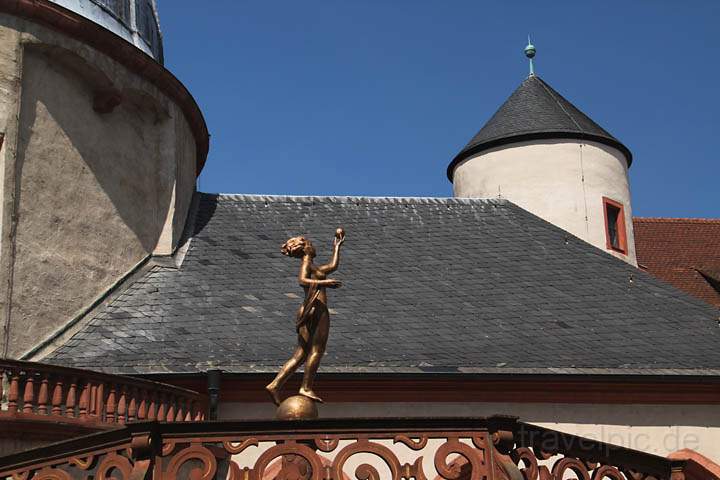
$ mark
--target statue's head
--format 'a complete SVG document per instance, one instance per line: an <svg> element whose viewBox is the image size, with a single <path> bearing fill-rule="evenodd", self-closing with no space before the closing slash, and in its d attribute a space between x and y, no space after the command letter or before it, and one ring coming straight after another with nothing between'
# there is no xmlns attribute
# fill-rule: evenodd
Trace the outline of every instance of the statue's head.
<svg viewBox="0 0 720 480"><path fill-rule="evenodd" d="M297 258L301 258L306 255L308 255L314 258L316 254L314 247L309 240L301 236L297 236L289 239L281 246L281 252L285 255Z"/></svg>

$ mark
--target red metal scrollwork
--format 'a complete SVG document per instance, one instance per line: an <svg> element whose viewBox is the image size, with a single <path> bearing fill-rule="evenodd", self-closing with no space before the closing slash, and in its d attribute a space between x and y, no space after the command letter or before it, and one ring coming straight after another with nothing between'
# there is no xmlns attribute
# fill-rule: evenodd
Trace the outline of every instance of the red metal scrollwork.
<svg viewBox="0 0 720 480"><path fill-rule="evenodd" d="M133 434L131 438L93 448L69 450L64 458L58 455L11 466L0 477L15 480L68 480L72 479L115 480L141 479L149 475L162 480L211 480L220 474L228 480L346 480L353 477L359 480L428 480L423 468L428 468L431 480L683 480L682 466L639 452L629 456L628 450L527 424L521 429L504 428L494 430L482 427L442 430L438 428L398 430L377 426L363 430L351 427L321 429L314 425L297 425L287 431L249 429L199 432L195 429L182 434L175 431L163 436L162 424L152 430Z"/></svg>
<svg viewBox="0 0 720 480"><path fill-rule="evenodd" d="M175 449L176 445L176 442L172 441L168 441L163 443L162 447L161 452L163 456L167 456L171 454Z"/></svg>
<svg viewBox="0 0 720 480"><path fill-rule="evenodd" d="M110 453L100 462L96 474L96 480L115 480L114 472L116 471L120 474L120 478L124 480L128 480L132 471L132 466L129 459L116 453Z"/></svg>
<svg viewBox="0 0 720 480"><path fill-rule="evenodd" d="M612 466L607 465L603 465L593 471L592 480L602 480L606 478L613 480L625 480L625 478L620 471L616 468Z"/></svg>
<svg viewBox="0 0 720 480"><path fill-rule="evenodd" d="M380 444L363 439L359 439L358 441L345 447L339 451L332 464L331 468L332 478L342 478L345 464L350 457L354 455L363 453L372 454L380 458L390 470L392 480L400 480L401 466L396 456L390 449ZM368 464L362 464L356 470L355 475L357 479L376 480L380 479L379 473L376 468Z"/></svg>
<svg viewBox="0 0 720 480"><path fill-rule="evenodd" d="M337 448L339 444L339 438L333 438L325 437L323 438L318 438L314 439L314 443L317 448L323 452L331 452Z"/></svg>
<svg viewBox="0 0 720 480"><path fill-rule="evenodd" d="M564 456L557 459L552 463L551 472L546 465L540 465L537 460L553 460L546 452L525 447L517 447L510 454L511 459L520 469L524 480L563 480L569 478L570 472L578 480L647 480L655 478L635 471L627 471L623 473L618 467L589 460Z"/></svg>
<svg viewBox="0 0 720 480"><path fill-rule="evenodd" d="M217 470L217 461L214 455L211 451L199 444L193 444L179 452L171 459L167 466L165 474L168 480L183 480L187 478L195 480L212 480ZM200 462L203 466L197 467L192 464L193 461ZM181 473L183 467L188 467L190 471Z"/></svg>
<svg viewBox="0 0 720 480"><path fill-rule="evenodd" d="M304 445L289 442L272 447L259 456L252 471L253 475L251 478L258 480L264 480L265 471L272 461L279 457L286 455L295 455L303 458L309 464L310 470L310 480L323 480L323 465L321 460L315 451Z"/></svg>
<svg viewBox="0 0 720 480"><path fill-rule="evenodd" d="M33 480L72 480L70 475L65 471L60 469L54 468L44 468L36 472L32 479Z"/></svg>
<svg viewBox="0 0 720 480"><path fill-rule="evenodd" d="M577 459L568 457L566 457L557 461L553 466L552 470L553 480L564 480L565 474L569 469L571 471L576 475L578 480L590 480L590 476L584 463Z"/></svg>
<svg viewBox="0 0 720 480"><path fill-rule="evenodd" d="M539 468L536 456L529 448L521 447L511 451L511 457L514 462L519 465L522 463L521 472L526 480L534 480L538 478L539 472Z"/></svg>
<svg viewBox="0 0 720 480"><path fill-rule="evenodd" d="M423 436L417 441L416 441L409 437L404 435L398 435L394 437L393 443L401 443L413 450L420 450L426 447L428 440L428 436Z"/></svg>
<svg viewBox="0 0 720 480"><path fill-rule="evenodd" d="M458 438L452 437L436 451L434 459L435 467L438 473L443 479L450 480L456 480L460 479L463 473L459 467L454 467L447 462L448 458L451 454L455 454L464 458L469 466L469 476L462 476L470 480L480 480L489 476L489 471L480 451L464 443L460 442Z"/></svg>
<svg viewBox="0 0 720 480"><path fill-rule="evenodd" d="M226 451L231 454L234 455L238 454L242 452L247 448L251 446L258 446L259 444L257 438L252 437L243 440L239 442L233 442L227 441L223 442L223 446Z"/></svg>

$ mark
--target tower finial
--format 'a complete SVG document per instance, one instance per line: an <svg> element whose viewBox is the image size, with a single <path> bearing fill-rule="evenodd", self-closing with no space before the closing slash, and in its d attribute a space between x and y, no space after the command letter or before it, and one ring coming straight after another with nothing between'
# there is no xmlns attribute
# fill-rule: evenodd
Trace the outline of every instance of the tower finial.
<svg viewBox="0 0 720 480"><path fill-rule="evenodd" d="M528 36L528 43L524 50L525 56L529 59L529 63L530 77L535 75L534 69L533 58L535 57L536 51L535 46L531 42L529 34Z"/></svg>

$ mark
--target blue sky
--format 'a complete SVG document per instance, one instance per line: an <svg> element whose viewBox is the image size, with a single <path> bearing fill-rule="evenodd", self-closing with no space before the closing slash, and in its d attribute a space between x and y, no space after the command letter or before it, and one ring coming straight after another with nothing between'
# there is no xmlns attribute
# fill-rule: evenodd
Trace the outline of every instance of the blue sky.
<svg viewBox="0 0 720 480"><path fill-rule="evenodd" d="M716 86L720 75L720 2L713 0L685 2L653 0L587 2L571 1L387 0L211 0L160 0L160 17L165 40L166 66L190 89L204 112L212 137L209 159L200 180L201 191L236 193L425 196L452 196L451 185L444 174L448 163L528 74L523 49L529 32L537 48L536 73L630 148L635 158L630 170L634 213L639 216L720 217L720 95Z"/></svg>

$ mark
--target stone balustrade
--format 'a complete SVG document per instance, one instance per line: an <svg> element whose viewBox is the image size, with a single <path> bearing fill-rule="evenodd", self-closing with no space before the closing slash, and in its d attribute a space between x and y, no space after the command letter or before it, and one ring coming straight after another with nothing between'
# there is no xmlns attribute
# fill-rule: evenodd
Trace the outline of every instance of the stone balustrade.
<svg viewBox="0 0 720 480"><path fill-rule="evenodd" d="M129 377L23 361L0 360L0 422L15 421L43 421L71 423L81 423L89 427L95 426L101 429L106 425L120 425L134 421L153 420L171 422L201 421L205 418L203 397L196 392L161 383Z"/></svg>

